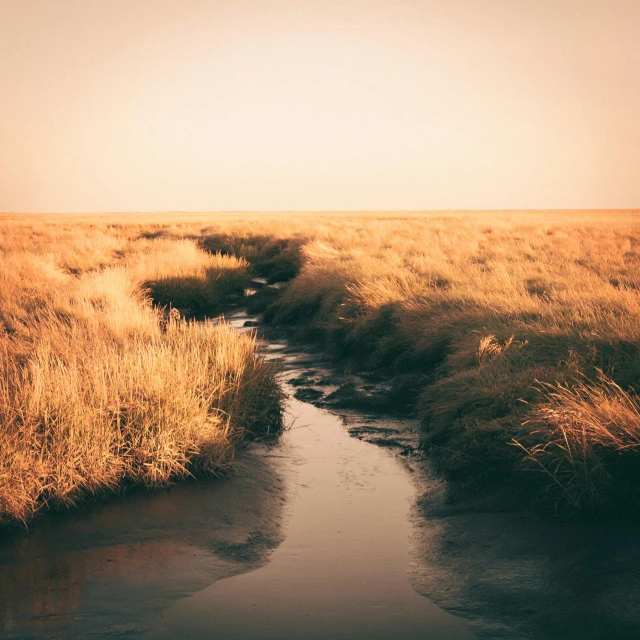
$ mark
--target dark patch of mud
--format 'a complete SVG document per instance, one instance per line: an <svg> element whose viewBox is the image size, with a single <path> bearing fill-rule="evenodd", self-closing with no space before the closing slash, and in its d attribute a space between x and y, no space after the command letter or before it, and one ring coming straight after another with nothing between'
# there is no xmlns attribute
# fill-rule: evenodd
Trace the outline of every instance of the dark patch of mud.
<svg viewBox="0 0 640 640"><path fill-rule="evenodd" d="M288 384L294 387L302 387L307 386L318 387L333 386L337 387L340 383L341 377L324 370L311 369L307 371L304 371L299 375L289 380Z"/></svg>
<svg viewBox="0 0 640 640"><path fill-rule="evenodd" d="M294 396L297 399L302 401L307 402L313 403L320 399L324 396L323 392L320 390L308 387L303 387L305 388L300 388L295 391Z"/></svg>
<svg viewBox="0 0 640 640"><path fill-rule="evenodd" d="M522 509L517 493L509 487L480 495L453 499L445 483L437 478L419 446L420 432L418 421L385 415L377 409L385 403L368 402L364 380L353 377L347 381L318 356L307 355L308 369L290 380L297 396L339 415L350 436L388 448L400 456L413 476L418 496L412 510L413 548L410 579L417 592L429 598L444 609L469 619L474 633L479 638L510 640L634 640L640 637L640 526L615 523L575 523L546 518ZM284 360L291 349L283 348L279 355Z"/></svg>
<svg viewBox="0 0 640 640"><path fill-rule="evenodd" d="M199 590L217 580L254 569L266 563L271 553L283 540L282 525L285 515L287 462L264 444L252 444L241 456L229 478L185 483L165 491L141 492L83 509L54 516L40 523L31 533L23 532L4 536L0 548L0 636L7 639L50 638L94 638L137 636L155 623L169 604Z"/></svg>
<svg viewBox="0 0 640 640"><path fill-rule="evenodd" d="M633 640L640 636L640 527L614 523L581 523L550 520L517 508L509 491L448 504L445 485L433 480L428 464L424 463L415 476L421 494L413 509L414 539L414 562L410 573L414 587L442 607L474 621L474 631L480 638L502 638L512 640Z"/></svg>
<svg viewBox="0 0 640 640"><path fill-rule="evenodd" d="M372 415L364 415L353 412L346 413L342 411L341 418L350 435L366 442L380 446L394 449L400 455L410 458L420 459L422 454L418 451L420 434L418 422L414 420Z"/></svg>
<svg viewBox="0 0 640 640"><path fill-rule="evenodd" d="M341 374L331 369L329 364L325 362L319 362L318 366L324 368L318 368L303 372L289 383L294 387L312 389L317 398L313 398L309 394L309 401L328 409L343 409L387 414L402 417L406 417L411 414L412 406L411 399L415 400L415 396L408 397L408 389L405 379L399 380L378 379L373 375L363 375Z"/></svg>
<svg viewBox="0 0 640 640"><path fill-rule="evenodd" d="M336 390L328 394L324 400L324 406L328 408L341 408L392 413L402 415L407 414L408 408L398 402L394 395L393 385L385 382L372 383L367 382L362 378L355 376L350 376L339 385Z"/></svg>

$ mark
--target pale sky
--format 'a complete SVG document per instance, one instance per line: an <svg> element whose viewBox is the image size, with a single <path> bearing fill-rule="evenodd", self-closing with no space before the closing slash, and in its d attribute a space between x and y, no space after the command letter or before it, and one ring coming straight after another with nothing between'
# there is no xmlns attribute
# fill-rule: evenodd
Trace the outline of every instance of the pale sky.
<svg viewBox="0 0 640 640"><path fill-rule="evenodd" d="M0 0L0 211L161 211L350 209L640 208L640 0Z"/></svg>

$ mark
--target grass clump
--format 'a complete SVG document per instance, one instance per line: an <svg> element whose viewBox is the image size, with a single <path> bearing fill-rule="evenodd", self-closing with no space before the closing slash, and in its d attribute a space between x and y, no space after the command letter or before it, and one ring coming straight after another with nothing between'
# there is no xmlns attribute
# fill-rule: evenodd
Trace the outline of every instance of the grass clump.
<svg viewBox="0 0 640 640"><path fill-rule="evenodd" d="M635 511L638 507L640 470L637 459L640 449L640 398L634 393L627 392L600 371L596 380L574 380L572 386L545 384L539 388L544 399L533 408L531 419L526 422L532 429L524 441L514 440L514 444L525 453L525 461L535 470L542 471L547 481L545 491L555 504L564 504L576 511L601 511L614 506L621 510Z"/></svg>
<svg viewBox="0 0 640 640"><path fill-rule="evenodd" d="M108 265L94 265L89 260L72 271L64 266L63 255L73 247L50 245L46 255L23 249L4 252L0 257L0 447L0 521L27 522L44 508L66 508L88 497L118 490L126 485L163 486L179 477L218 473L232 463L236 446L244 437L256 437L278 430L282 425L281 396L273 366L257 355L255 339L232 331L226 324L201 324L172 317L167 321L149 296L150 283L175 283L176 291L166 302L200 299L213 295L221 280L235 282L245 276L246 264L234 258L210 255L188 240L129 240L121 244Z"/></svg>
<svg viewBox="0 0 640 640"><path fill-rule="evenodd" d="M137 274L154 302L161 306L171 306L185 310L189 315L196 316L212 315L223 310L225 304L231 300L240 298L249 281L249 266L245 259L219 253L211 254L203 250L190 240L174 240L161 239L153 241L137 241L134 245L134 251L127 261L127 267Z"/></svg>
<svg viewBox="0 0 640 640"><path fill-rule="evenodd" d="M272 235L247 233L240 229L235 233L205 233L199 240L202 247L211 253L216 254L233 256L250 264L253 275L264 278L270 283L289 281L297 275L302 265L302 258L300 253L301 239L296 237L290 238L277 238Z"/></svg>
<svg viewBox="0 0 640 640"><path fill-rule="evenodd" d="M253 338L238 335L225 326L205 328L189 322L171 322L163 333L120 341L105 333L100 341L74 322L63 328L52 321L27 359L8 352L4 343L0 392L1 448L4 454L0 463L0 515L27 522L41 507L69 506L85 496L118 489L123 483L150 486L165 485L177 477L221 471L233 458L234 447L248 432L257 435L280 426L280 398L271 367L256 359ZM63 332L70 338L68 343L60 336Z"/></svg>

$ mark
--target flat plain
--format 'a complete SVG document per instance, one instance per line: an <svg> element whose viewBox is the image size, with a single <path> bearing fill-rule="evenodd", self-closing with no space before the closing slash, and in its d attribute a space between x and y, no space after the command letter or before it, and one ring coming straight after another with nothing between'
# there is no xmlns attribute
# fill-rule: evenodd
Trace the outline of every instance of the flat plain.
<svg viewBox="0 0 640 640"><path fill-rule="evenodd" d="M640 467L640 219L636 211L472 211L468 212L338 212L3 215L0 219L0 519L25 522L42 509L63 507L128 484L161 485L181 476L220 472L232 461L236 444L245 437L281 429L281 399L273 367L255 354L255 340L226 328L193 321L245 303L262 314L264 324L285 329L293 339L318 345L333 358L336 367L389 382L388 408L421 418L423 449L454 487L473 492L508 486L542 510L569 514L637 514ZM285 284L246 299L243 293L254 276Z"/></svg>

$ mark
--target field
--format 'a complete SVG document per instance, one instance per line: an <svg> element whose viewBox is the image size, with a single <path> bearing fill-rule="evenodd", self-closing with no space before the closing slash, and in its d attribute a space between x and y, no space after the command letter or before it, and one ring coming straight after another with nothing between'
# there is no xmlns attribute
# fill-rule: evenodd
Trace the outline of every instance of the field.
<svg viewBox="0 0 640 640"><path fill-rule="evenodd" d="M65 505L126 483L162 484L177 476L220 470L232 459L234 446L244 433L279 428L281 400L271 367L255 356L254 342L221 326L206 328L162 312L161 307L189 308L195 316L212 315L240 297L251 274L289 283L280 291L269 289L249 300L252 310L264 312L264 323L287 328L294 338L321 344L340 368L390 382L389 406L421 418L424 448L453 486L465 491L482 491L506 485L542 509L570 513L637 513L640 482L640 221L635 212L575 212L499 212L95 215L3 216L0 220L0 346L2 350L0 406L0 518L26 520L43 507Z"/></svg>
<svg viewBox="0 0 640 640"><path fill-rule="evenodd" d="M148 239L110 226L75 225L24 221L3 223L0 238L0 477L0 521L27 522L41 509L68 507L87 497L119 490L129 485L162 486L178 477L220 472L232 462L236 445L247 435L260 435L281 428L281 399L273 366L256 357L255 340L236 333L225 325L202 325L187 321L162 305L184 306L184 302L216 311L223 296L242 289L248 277L248 264L242 259L208 254L189 240Z"/></svg>

